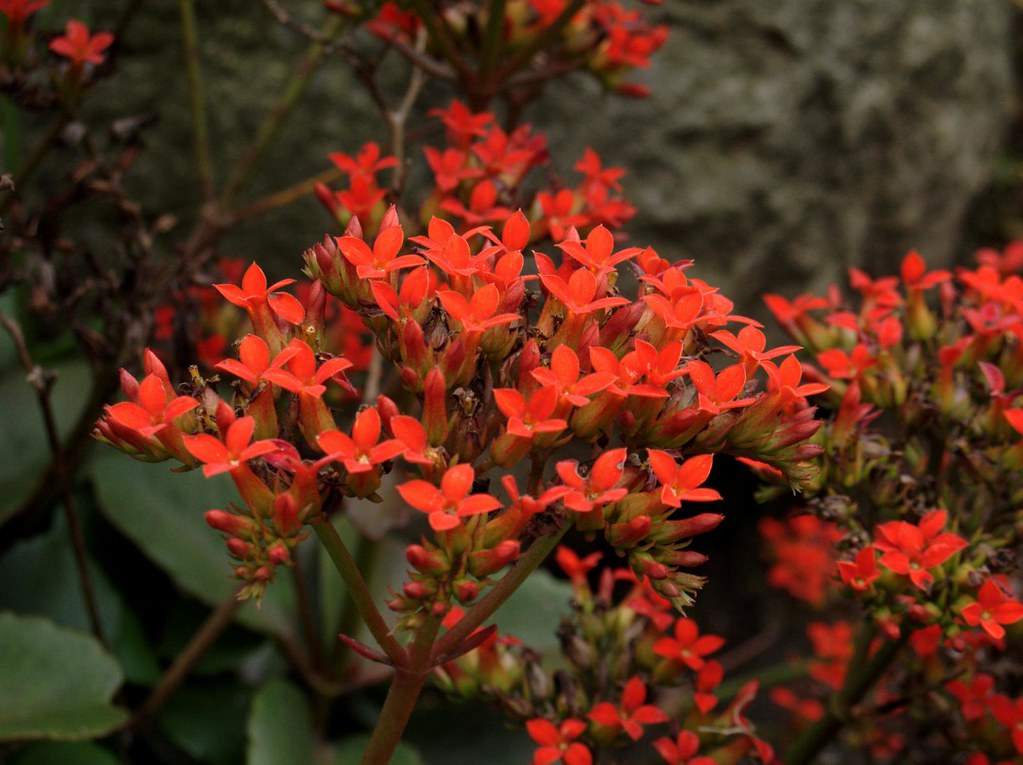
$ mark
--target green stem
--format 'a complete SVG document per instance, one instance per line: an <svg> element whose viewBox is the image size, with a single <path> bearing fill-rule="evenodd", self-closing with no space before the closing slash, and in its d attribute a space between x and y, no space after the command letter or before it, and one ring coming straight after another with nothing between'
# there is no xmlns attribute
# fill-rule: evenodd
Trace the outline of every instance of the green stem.
<svg viewBox="0 0 1023 765"><path fill-rule="evenodd" d="M481 75L484 82L492 86L491 79L496 67L501 49L504 26L506 0L492 0L489 4L486 32L482 48L481 63Z"/></svg>
<svg viewBox="0 0 1023 765"><path fill-rule="evenodd" d="M446 655L457 649L460 644L501 606L542 563L560 542L572 524L565 521L556 531L545 537L535 540L523 556L515 563L504 577L496 583L484 597L464 615L462 619L437 642L433 651L433 659L435 663L443 660Z"/></svg>
<svg viewBox="0 0 1023 765"><path fill-rule="evenodd" d="M377 723L361 761L361 765L388 765L415 707L417 701L433 667L432 657L434 642L442 620L437 617L429 617L418 630L409 650L410 661L408 668L397 668Z"/></svg>
<svg viewBox="0 0 1023 765"><path fill-rule="evenodd" d="M908 639L909 630L904 629L902 635L896 641L886 641L865 665L864 661L875 631L871 629L864 632L853 660L849 666L849 673L842 688L832 701L823 717L801 735L785 758L786 765L809 765L814 759L841 730L848 720L852 709L878 681Z"/></svg>
<svg viewBox="0 0 1023 765"><path fill-rule="evenodd" d="M318 41L311 45L302 61L290 79L281 98L266 118L259 130L256 137L247 149L229 177L221 194L220 201L222 207L230 208L240 190L255 169L264 154L276 138L285 121L299 101L327 50L327 43L335 38L343 30L344 22L340 17L334 17L328 23L324 33L324 42Z"/></svg>
<svg viewBox="0 0 1023 765"><path fill-rule="evenodd" d="M408 664L408 654L391 633L391 630L375 605L373 597L357 565L334 526L324 517L310 523L348 588L353 603L380 647L397 669L404 667Z"/></svg>
<svg viewBox="0 0 1023 765"><path fill-rule="evenodd" d="M200 64L198 38L194 7L195 0L179 0L189 94L189 103L197 167L201 191L204 199L210 199L213 194L213 175L202 74Z"/></svg>
<svg viewBox="0 0 1023 765"><path fill-rule="evenodd" d="M354 550L354 557L358 570L367 573L371 571L379 549L378 543L365 537L360 536L357 540ZM343 595L340 613L339 626L339 632L343 634L353 634L358 624L359 612L355 605L351 591L346 589ZM351 649L341 641L336 641L328 658L326 668L327 675L332 678L337 679L342 676Z"/></svg>

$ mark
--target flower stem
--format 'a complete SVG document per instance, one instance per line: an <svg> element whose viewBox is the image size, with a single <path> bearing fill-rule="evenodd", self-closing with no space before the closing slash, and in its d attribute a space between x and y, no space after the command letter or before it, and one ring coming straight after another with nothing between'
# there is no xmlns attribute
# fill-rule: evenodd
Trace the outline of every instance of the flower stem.
<svg viewBox="0 0 1023 765"><path fill-rule="evenodd" d="M408 650L410 660L408 668L397 668L376 726L361 761L361 765L388 765L415 707L416 703L433 667L432 650L441 622L438 617L429 617L417 631L414 639Z"/></svg>
<svg viewBox="0 0 1023 765"><path fill-rule="evenodd" d="M392 634L390 629L376 606L372 595L355 561L335 528L325 517L312 521L311 525L347 586L353 603L380 647L398 670L407 666L409 655Z"/></svg>
<svg viewBox="0 0 1023 765"><path fill-rule="evenodd" d="M435 663L443 661L445 656L456 650L462 642L500 607L543 562L559 543L572 524L564 522L557 530L547 536L535 540L525 553L476 605L472 607L454 627L438 640L433 650L433 659Z"/></svg>
<svg viewBox="0 0 1023 765"><path fill-rule="evenodd" d="M886 641L866 664L862 663L874 634L874 630L867 630L863 634L854 659L850 664L849 673L841 690L833 700L823 717L801 735L785 758L786 765L809 765L814 759L841 730L849 719L850 711L878 681L908 639L909 631L904 629L902 634L896 641Z"/></svg>

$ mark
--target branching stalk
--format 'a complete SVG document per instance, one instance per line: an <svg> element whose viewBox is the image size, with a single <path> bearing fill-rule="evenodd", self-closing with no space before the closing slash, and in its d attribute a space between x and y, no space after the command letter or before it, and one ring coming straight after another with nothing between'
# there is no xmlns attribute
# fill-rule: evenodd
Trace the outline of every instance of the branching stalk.
<svg viewBox="0 0 1023 765"><path fill-rule="evenodd" d="M311 524L313 528L348 588L353 602L379 646L396 668L406 667L408 659L406 651L397 641L377 607L366 583L357 565L336 529L326 518L322 517Z"/></svg>

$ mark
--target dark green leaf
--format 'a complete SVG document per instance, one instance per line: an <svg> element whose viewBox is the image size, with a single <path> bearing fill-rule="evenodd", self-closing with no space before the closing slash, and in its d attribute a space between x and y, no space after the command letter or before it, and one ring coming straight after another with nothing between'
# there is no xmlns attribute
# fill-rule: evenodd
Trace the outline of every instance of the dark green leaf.
<svg viewBox="0 0 1023 765"><path fill-rule="evenodd" d="M42 738L72 740L90 738L106 734L123 723L127 716L125 711L110 704L112 696L123 680L121 669L113 658L106 653L94 638L59 627L46 619L2 613L0 617L0 709L0 739L27 739ZM73 668L68 665L72 656L74 661Z"/></svg>
<svg viewBox="0 0 1023 765"><path fill-rule="evenodd" d="M221 536L205 523L204 514L208 509L223 508L237 497L234 487L226 475L206 480L200 472L174 473L170 471L171 463L152 464L139 462L110 451L93 462L92 475L102 512L123 533L134 541L150 559L166 571L182 589L211 606L219 604L233 592L238 583L230 579L231 569ZM295 621L293 591L288 580L289 572L283 571L268 589L260 607L254 601L243 604L237 611L239 621L252 629L292 639Z"/></svg>
<svg viewBox="0 0 1023 765"><path fill-rule="evenodd" d="M0 399L3 403L3 437L0 441L0 523L7 519L31 493L49 461L51 452L47 441L43 418L35 391L27 381L23 370L19 365L7 369L0 377ZM74 424L87 397L83 392L89 390L92 378L85 362L71 362L51 368L58 375L51 393L51 403L59 429L64 432Z"/></svg>
<svg viewBox="0 0 1023 765"><path fill-rule="evenodd" d="M0 581L5 585L0 591L0 609L49 617L58 624L85 632L91 627L85 606L74 556L63 514L58 514L50 530L46 533L14 545L0 560ZM100 568L90 561L89 571L104 631L111 641L111 649L121 664L129 681L138 684L154 684L159 676L159 667L140 625Z"/></svg>
<svg viewBox="0 0 1023 765"><path fill-rule="evenodd" d="M362 735L344 740L330 750L325 756L318 760L318 765L351 765L359 762L369 742L369 735ZM423 765L424 761L416 749L406 743L399 743L389 765Z"/></svg>
<svg viewBox="0 0 1023 765"><path fill-rule="evenodd" d="M308 765L313 761L314 749L314 738L311 713L305 695L293 685L283 680L273 680L266 684L255 697L247 726L248 738L248 753L246 761L248 765Z"/></svg>
<svg viewBox="0 0 1023 765"><path fill-rule="evenodd" d="M193 758L212 765L235 765L243 760L245 745L245 727L252 696L250 691L236 683L212 683L204 682L187 685L176 692L158 716L157 723L166 735Z"/></svg>
<svg viewBox="0 0 1023 765"><path fill-rule="evenodd" d="M558 642L555 632L561 618L567 615L572 595L571 585L566 581L561 580L541 569L533 573L519 589L498 610L492 621L497 624L500 634L513 636L542 653L556 649Z"/></svg>
<svg viewBox="0 0 1023 765"><path fill-rule="evenodd" d="M11 761L11 765L119 765L118 759L110 752L93 743L83 742L40 742L30 746Z"/></svg>

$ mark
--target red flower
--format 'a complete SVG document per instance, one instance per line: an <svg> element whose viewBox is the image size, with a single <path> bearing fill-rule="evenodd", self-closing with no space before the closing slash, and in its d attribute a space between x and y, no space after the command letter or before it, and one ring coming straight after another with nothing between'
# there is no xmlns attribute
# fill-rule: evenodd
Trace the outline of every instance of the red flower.
<svg viewBox="0 0 1023 765"><path fill-rule="evenodd" d="M615 375L607 372L598 372L584 376L580 380L580 362L575 351L565 345L560 345L553 351L549 368L539 368L532 370L532 376L544 386L555 386L561 398L578 407L584 406L590 401L588 397L611 386L617 379Z"/></svg>
<svg viewBox="0 0 1023 765"><path fill-rule="evenodd" d="M12 25L21 25L28 16L49 5L50 0L0 0L0 14L6 15Z"/></svg>
<svg viewBox="0 0 1023 765"><path fill-rule="evenodd" d="M351 437L336 430L321 432L317 439L319 445L332 461L342 461L348 473L358 473L370 471L377 465L394 458L406 451L406 445L399 440L391 439L378 444L381 433L381 421L377 408L369 407L358 413L353 425Z"/></svg>
<svg viewBox="0 0 1023 765"><path fill-rule="evenodd" d="M398 164L397 158L392 156L382 157L380 147L374 142L368 142L362 147L354 158L349 155L339 152L331 153L328 157L339 169L349 174L352 179L360 178L373 180L376 173L381 170L394 167Z"/></svg>
<svg viewBox="0 0 1023 765"><path fill-rule="evenodd" d="M584 268L574 271L567 282L555 274L542 274L540 278L543 284L556 299L563 304L570 314L580 316L605 308L627 304L629 300L623 297L606 297L594 299L598 288L597 280L589 270Z"/></svg>
<svg viewBox="0 0 1023 765"><path fill-rule="evenodd" d="M185 446L194 457L204 463L203 472L206 477L233 471L247 461L266 454L279 448L278 442L271 440L262 440L250 444L255 428L254 417L241 417L234 421L228 428L223 441L206 434L185 437Z"/></svg>
<svg viewBox="0 0 1023 765"><path fill-rule="evenodd" d="M556 561L575 587L586 587L588 573L596 567L603 556L601 552L595 552L581 558L570 548L562 545L558 547L554 557Z"/></svg>
<svg viewBox="0 0 1023 765"><path fill-rule="evenodd" d="M123 402L107 407L107 413L110 418L146 437L152 436L167 427L177 418L199 406L199 401L190 396L170 397L163 381L156 374L150 374L143 379L138 388L135 402Z"/></svg>
<svg viewBox="0 0 1023 765"><path fill-rule="evenodd" d="M578 463L574 460L557 462L556 470L565 485L573 490L563 498L563 505L577 512L589 512L600 506L615 502L627 495L628 490L624 488L613 489L624 473L622 465L628 450L621 448L606 452L596 460L587 478L582 478L577 471Z"/></svg>
<svg viewBox="0 0 1023 765"><path fill-rule="evenodd" d="M709 757L703 756L694 756L699 752L700 741L696 734L687 730L682 730L674 741L666 737L655 740L652 745L665 762L669 765L717 765L717 761Z"/></svg>
<svg viewBox="0 0 1023 765"><path fill-rule="evenodd" d="M615 270L617 264L633 258L641 252L641 248L629 248L613 253L614 242L612 234L603 226L597 226L589 234L584 242L572 240L567 240L557 245L564 253L584 266L595 275L607 274Z"/></svg>
<svg viewBox="0 0 1023 765"><path fill-rule="evenodd" d="M590 720L600 726L617 730L622 729L635 742L643 736L642 725L647 725L665 722L669 719L666 713L654 705L644 703L648 689L638 677L633 677L627 683L623 691L621 702L618 708L609 702L602 702L593 707L588 716Z"/></svg>
<svg viewBox="0 0 1023 765"><path fill-rule="evenodd" d="M992 638L1001 639L1006 634L1003 625L1013 624L1023 619L1023 605L1005 594L993 579L988 579L981 587L978 593L977 601L962 608L961 613L967 624L974 627L980 625Z"/></svg>
<svg viewBox="0 0 1023 765"><path fill-rule="evenodd" d="M264 340L256 335L250 334L241 340L239 347L239 360L226 359L215 365L216 369L226 372L248 382L252 386L258 385L264 372L270 367L270 350Z"/></svg>
<svg viewBox="0 0 1023 765"><path fill-rule="evenodd" d="M404 500L417 509L428 514L431 527L438 532L453 529L462 522L458 518L493 511L502 505L497 499L487 494L469 494L476 474L470 464L460 464L448 469L442 479L440 489L425 480L414 480L398 486L398 490Z"/></svg>
<svg viewBox="0 0 1023 765"><path fill-rule="evenodd" d="M421 265L424 261L420 256L412 255L398 256L404 241L402 229L398 226L390 226L381 230L375 239L372 250L363 239L352 236L344 236L337 239L337 244L345 258L356 267L357 276L361 279L376 279L385 277L393 271L403 268Z"/></svg>
<svg viewBox="0 0 1023 765"><path fill-rule="evenodd" d="M91 37L86 25L77 20L73 19L67 22L65 35L52 40L49 47L51 51L69 59L73 68L81 68L86 62L98 65L103 63L104 57L100 54L114 42L113 34L101 32Z"/></svg>
<svg viewBox="0 0 1023 765"><path fill-rule="evenodd" d="M713 454L699 455L691 458L679 465L668 453L658 450L648 450L648 460L662 488L661 499L663 503L672 507L680 507L683 500L700 502L720 500L721 496L716 490L705 488L698 488L708 477L712 466Z"/></svg>
<svg viewBox="0 0 1023 765"><path fill-rule="evenodd" d="M508 419L507 432L512 435L523 438L532 439L536 434L551 433L559 433L569 427L564 419L550 417L556 406L558 398L558 389L551 384L543 387L527 400L520 392L512 388L498 388L493 391L494 399L498 408Z"/></svg>
<svg viewBox="0 0 1023 765"><path fill-rule="evenodd" d="M268 287L265 274L256 263L252 263L243 275L241 287L231 284L217 284L213 285L228 301L235 305L246 309L255 318L255 314L266 305L279 317L292 324L300 324L304 318L305 311L300 302L290 294L278 292L279 288L292 284L294 279L281 280ZM256 326L257 332L261 332L260 327Z"/></svg>
<svg viewBox="0 0 1023 765"><path fill-rule="evenodd" d="M477 289L469 300L456 291L448 290L438 291L438 296L445 310L461 327L463 332L472 334L481 333L490 328L513 322L521 318L519 314L511 313L496 314L501 298L498 288L492 284L488 284Z"/></svg>
<svg viewBox="0 0 1023 765"><path fill-rule="evenodd" d="M880 578L880 572L877 566L875 550L872 546L867 546L858 552L853 561L839 561L837 564L842 580L856 591L866 591L876 579Z"/></svg>
<svg viewBox="0 0 1023 765"><path fill-rule="evenodd" d="M272 366L263 373L264 379L292 392L319 399L326 390L325 383L352 366L351 362L344 358L336 357L328 360L317 366L316 359L310 347L299 339L293 339L289 346L276 356Z"/></svg>
<svg viewBox="0 0 1023 765"><path fill-rule="evenodd" d="M526 722L527 733L541 747L534 753L533 765L551 765L557 762L562 762L566 765L592 765L592 754L586 746L576 741L586 731L586 722L573 718L565 720L558 726L543 718L536 718Z"/></svg>
<svg viewBox="0 0 1023 765"><path fill-rule="evenodd" d="M692 620L681 618L676 621L674 628L675 638L663 637L654 644L654 652L658 655L670 660L680 662L694 671L698 671L703 667L705 662L704 657L719 650L724 644L724 639L714 635L708 635L700 636L697 624Z"/></svg>
<svg viewBox="0 0 1023 765"><path fill-rule="evenodd" d="M875 530L876 547L883 552L880 563L895 573L908 576L916 587L925 590L934 579L928 570L941 565L957 552L967 546L967 541L952 532L941 533L947 518L947 511L935 510L924 516L917 527L905 521L896 521L878 525Z"/></svg>

